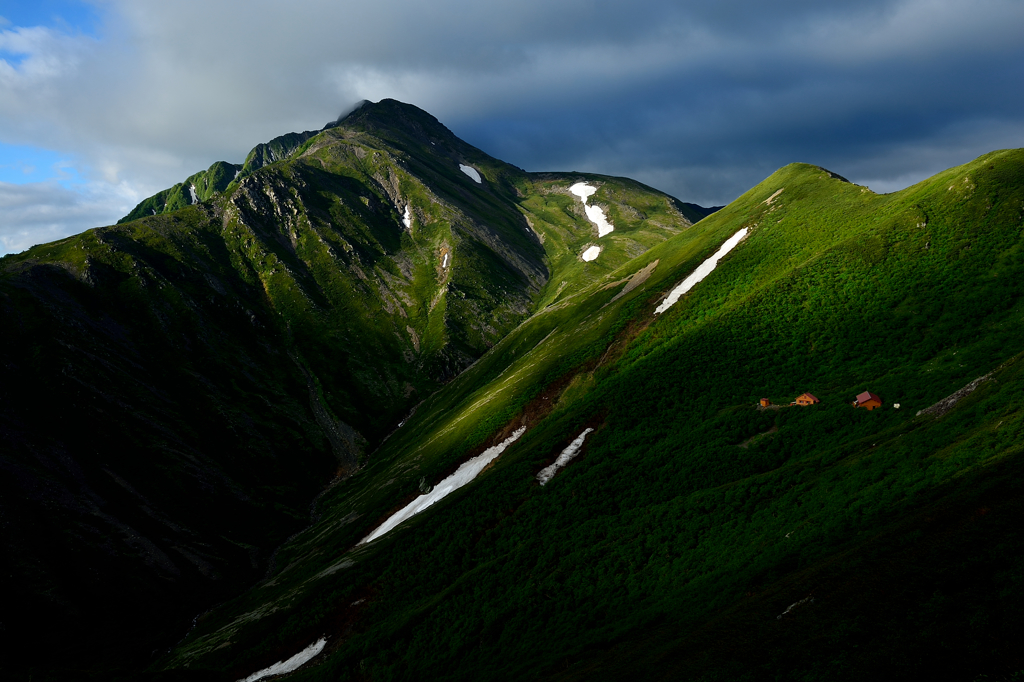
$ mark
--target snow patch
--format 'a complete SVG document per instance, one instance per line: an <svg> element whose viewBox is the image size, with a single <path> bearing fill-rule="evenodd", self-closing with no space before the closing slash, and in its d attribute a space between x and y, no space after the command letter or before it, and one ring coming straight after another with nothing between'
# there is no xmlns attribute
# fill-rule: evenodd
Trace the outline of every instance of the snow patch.
<svg viewBox="0 0 1024 682"><path fill-rule="evenodd" d="M526 431L526 427L521 427L505 440L461 464L455 473L439 482L429 493L421 495L393 515L358 544L364 544L381 536L397 526L403 521L428 508L452 492L472 481L480 472Z"/></svg>
<svg viewBox="0 0 1024 682"><path fill-rule="evenodd" d="M242 171L242 169L240 168L238 169L237 169L234 175L233 180L238 178Z"/></svg>
<svg viewBox="0 0 1024 682"><path fill-rule="evenodd" d="M198 203L198 199L196 189L194 184L189 186L189 190L191 197L191 203L194 204Z"/></svg>
<svg viewBox="0 0 1024 682"><path fill-rule="evenodd" d="M564 449L553 464L543 469L536 475L540 485L544 485L554 477L558 470L568 464L578 453L582 446L587 435L595 429L587 428Z"/></svg>
<svg viewBox="0 0 1024 682"><path fill-rule="evenodd" d="M681 297L706 277L716 268L718 261L736 246L747 234L749 228L742 228L725 242L716 253L707 259L679 285L673 289L667 298L659 305L654 314L662 313L677 302Z"/></svg>
<svg viewBox="0 0 1024 682"><path fill-rule="evenodd" d="M600 253L601 249L599 246L594 245L585 250L581 256L583 260L588 262L595 260Z"/></svg>
<svg viewBox="0 0 1024 682"><path fill-rule="evenodd" d="M569 191L580 198L585 205L590 196L597 192L597 188L582 182L575 184L569 188Z"/></svg>
<svg viewBox="0 0 1024 682"><path fill-rule="evenodd" d="M255 682L260 679L274 675L279 675L293 671L297 669L320 653L324 649L326 642L326 638L322 638L297 654L286 660L278 662L266 668L256 672L237 682Z"/></svg>
<svg viewBox="0 0 1024 682"><path fill-rule="evenodd" d="M815 600L811 594L809 596L792 604L781 614L776 618L779 620L792 612L794 608L801 606L807 603L813 604Z"/></svg>
<svg viewBox="0 0 1024 682"><path fill-rule="evenodd" d="M589 197L596 193L597 188L591 185L584 183L577 183L569 188L569 191L580 198L584 205L585 212L589 220L598 227L598 234L600 238L614 230L614 226L608 221L604 213L603 209L597 206L591 206L587 204Z"/></svg>
<svg viewBox="0 0 1024 682"><path fill-rule="evenodd" d="M410 207L411 206L407 205L404 214L403 219L403 223L407 229L411 229L412 225L412 219Z"/></svg>
<svg viewBox="0 0 1024 682"><path fill-rule="evenodd" d="M445 253L442 265L442 268L447 268L449 259L449 253Z"/></svg>
<svg viewBox="0 0 1024 682"><path fill-rule="evenodd" d="M587 216L598 228L599 237L602 237L612 232L615 228L607 219L602 208L595 206L585 205L585 211Z"/></svg>
<svg viewBox="0 0 1024 682"><path fill-rule="evenodd" d="M478 183L482 183L482 179L478 171L474 167L463 164L460 164L460 170L468 176Z"/></svg>

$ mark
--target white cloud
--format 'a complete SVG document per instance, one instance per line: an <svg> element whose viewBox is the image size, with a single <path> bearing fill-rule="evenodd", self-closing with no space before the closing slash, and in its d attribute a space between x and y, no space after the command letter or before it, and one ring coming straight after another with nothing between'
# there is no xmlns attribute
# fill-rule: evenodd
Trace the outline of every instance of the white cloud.
<svg viewBox="0 0 1024 682"><path fill-rule="evenodd" d="M0 31L0 54L6 53L9 59L0 59L0 86L7 90L29 91L73 71L77 65L80 53L85 46L87 40L63 35L44 27L17 27ZM6 100L10 103L18 100Z"/></svg>
<svg viewBox="0 0 1024 682"><path fill-rule="evenodd" d="M54 240L83 231L87 227L111 224L131 209L142 198L127 184L92 183L72 189L65 187L55 180L45 182L21 184L0 183L0 254L21 252L33 245Z"/></svg>

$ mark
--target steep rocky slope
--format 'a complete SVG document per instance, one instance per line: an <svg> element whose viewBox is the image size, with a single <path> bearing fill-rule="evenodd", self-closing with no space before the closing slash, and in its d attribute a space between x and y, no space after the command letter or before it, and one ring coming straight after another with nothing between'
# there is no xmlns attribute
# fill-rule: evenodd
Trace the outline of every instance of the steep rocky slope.
<svg viewBox="0 0 1024 682"><path fill-rule="evenodd" d="M287 135L254 149L243 166L221 163L141 203L125 221L0 259L0 353L5 364L0 396L0 496L4 646L19 671L77 676L104 669L137 670L184 632L195 613L241 590L266 572L273 548L308 522L308 504L333 480L342 480L374 461L373 452L419 402L461 373L538 309L690 226L704 211L628 180L595 176L526 173L465 144L427 113L387 99L364 107L321 132ZM579 259L598 234L570 185L589 181L617 226L596 262Z"/></svg>

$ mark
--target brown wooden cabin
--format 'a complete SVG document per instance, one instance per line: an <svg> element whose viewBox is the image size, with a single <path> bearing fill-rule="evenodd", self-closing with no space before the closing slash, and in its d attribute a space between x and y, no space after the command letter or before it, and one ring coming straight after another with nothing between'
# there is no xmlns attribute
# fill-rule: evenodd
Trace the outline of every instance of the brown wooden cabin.
<svg viewBox="0 0 1024 682"><path fill-rule="evenodd" d="M760 401L760 406L765 407L770 406L771 404L769 398L761 398Z"/></svg>
<svg viewBox="0 0 1024 682"><path fill-rule="evenodd" d="M870 411L871 410L882 405L882 401L880 397L870 392L866 391L857 395L855 401L852 403L854 407L863 407Z"/></svg>
<svg viewBox="0 0 1024 682"><path fill-rule="evenodd" d="M817 404L821 401L812 394L805 392L796 398L795 404L799 406L807 406Z"/></svg>

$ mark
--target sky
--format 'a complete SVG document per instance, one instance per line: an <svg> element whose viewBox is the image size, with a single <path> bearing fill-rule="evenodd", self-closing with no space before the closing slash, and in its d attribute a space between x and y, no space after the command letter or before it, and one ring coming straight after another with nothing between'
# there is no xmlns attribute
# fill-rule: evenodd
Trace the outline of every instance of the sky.
<svg viewBox="0 0 1024 682"><path fill-rule="evenodd" d="M532 171L582 171L632 177L687 201L708 206L726 204L778 168L795 161L817 164L878 192L892 192L995 149L1024 147L1024 0L865 0L855 3L820 0L717 0L697 3L684 0L289 0L176 0L0 0L0 255L115 222L143 199L220 160L240 163L253 146L287 132L318 129L360 100L395 99L425 108L460 137L498 158Z"/></svg>

